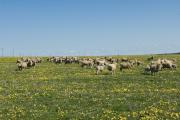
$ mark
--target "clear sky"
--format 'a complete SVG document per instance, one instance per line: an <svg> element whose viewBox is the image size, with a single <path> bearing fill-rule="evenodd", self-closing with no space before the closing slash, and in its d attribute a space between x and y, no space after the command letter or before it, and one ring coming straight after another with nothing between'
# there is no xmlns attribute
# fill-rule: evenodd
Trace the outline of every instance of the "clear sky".
<svg viewBox="0 0 180 120"><path fill-rule="evenodd" d="M0 0L0 50L2 55L2 47L4 55L78 55L101 55L124 54L132 55L137 54L165 53L172 52L180 52L180 0Z"/></svg>

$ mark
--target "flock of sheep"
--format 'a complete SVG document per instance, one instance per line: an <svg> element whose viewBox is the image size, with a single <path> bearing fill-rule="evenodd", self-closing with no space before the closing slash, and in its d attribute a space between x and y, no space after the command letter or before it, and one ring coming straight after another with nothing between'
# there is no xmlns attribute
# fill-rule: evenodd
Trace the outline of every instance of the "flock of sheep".
<svg viewBox="0 0 180 120"><path fill-rule="evenodd" d="M101 72L105 70L108 70L113 75L118 67L119 64L120 71L123 71L125 69L130 69L136 66L139 66L144 64L143 62L135 59L136 60L131 60L127 58L117 59L112 58L112 57L94 58L87 58L69 57L51 57L47 59L47 61L52 62L56 64L62 64L60 63L69 64L73 63L80 64L80 66L84 68L85 67L95 68L96 69L96 73L97 75ZM160 59L154 60L154 59L153 55L152 57L148 58L149 64L144 68L144 72L145 74L149 73L152 75L156 74L155 73L164 69L171 69L171 70L176 68L177 67L175 59L169 60L171 59Z"/></svg>
<svg viewBox="0 0 180 120"><path fill-rule="evenodd" d="M18 69L20 70L29 68L36 67L34 66L38 63L41 63L42 61L42 59L37 57L33 58L23 58L19 59L16 61Z"/></svg>
<svg viewBox="0 0 180 120"><path fill-rule="evenodd" d="M94 58L87 58L69 57L50 57L46 60L49 62L51 62L57 64L63 64L61 63L67 64L71 64L73 63L78 64L82 67L84 68L85 67L95 68L96 69L96 73L97 75L101 72L105 70L107 70L113 75L118 67L119 64L119 68L121 72L122 71L125 69L130 69L136 66L139 66L144 64L143 62L136 59L135 60L131 60L127 58L117 59L112 58L112 57ZM144 72L145 74L149 73L152 75L156 74L155 73L164 69L176 69L177 65L176 64L176 60L174 59L160 59L160 58L156 60L155 61L153 56L149 58L148 57L149 64L144 68ZM17 60L17 66L20 71L23 69L30 68L36 66L37 63L41 63L42 61L42 59L38 57L33 57L35 58L22 58Z"/></svg>
<svg viewBox="0 0 180 120"><path fill-rule="evenodd" d="M145 73L150 72L151 72L152 75L159 71L163 70L164 69L172 69L170 70L175 69L177 68L176 61L175 59L170 60L166 59L157 59L159 60L151 61L149 65L147 65L147 67L145 69Z"/></svg>

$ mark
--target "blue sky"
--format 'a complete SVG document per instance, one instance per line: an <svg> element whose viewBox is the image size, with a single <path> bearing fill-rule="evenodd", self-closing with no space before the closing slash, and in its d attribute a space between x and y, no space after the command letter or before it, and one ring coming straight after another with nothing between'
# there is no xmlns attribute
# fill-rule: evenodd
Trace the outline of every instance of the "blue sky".
<svg viewBox="0 0 180 120"><path fill-rule="evenodd" d="M163 53L174 52L180 52L180 0L0 0L0 50L4 49L4 55L78 55L100 55L125 54L129 55L140 54Z"/></svg>

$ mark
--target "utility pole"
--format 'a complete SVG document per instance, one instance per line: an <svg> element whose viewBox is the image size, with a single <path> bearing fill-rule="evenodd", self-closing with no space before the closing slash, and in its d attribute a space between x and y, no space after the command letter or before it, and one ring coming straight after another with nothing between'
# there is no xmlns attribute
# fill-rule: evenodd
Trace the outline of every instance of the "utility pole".
<svg viewBox="0 0 180 120"><path fill-rule="evenodd" d="M1 55L3 58L4 54L4 48L1 48Z"/></svg>
<svg viewBox="0 0 180 120"><path fill-rule="evenodd" d="M12 55L14 58L14 49L13 47Z"/></svg>

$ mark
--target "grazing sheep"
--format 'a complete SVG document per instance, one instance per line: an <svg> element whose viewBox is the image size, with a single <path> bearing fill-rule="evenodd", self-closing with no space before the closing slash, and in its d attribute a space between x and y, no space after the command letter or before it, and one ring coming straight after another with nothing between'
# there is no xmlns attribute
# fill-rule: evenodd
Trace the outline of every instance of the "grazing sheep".
<svg viewBox="0 0 180 120"><path fill-rule="evenodd" d="M150 65L151 76L152 75L154 74L155 76L155 73L161 70L162 69L162 65L160 64L154 64Z"/></svg>
<svg viewBox="0 0 180 120"><path fill-rule="evenodd" d="M89 67L93 68L94 62L92 61L82 60L84 61L80 61L81 65L81 67L87 66L91 66Z"/></svg>
<svg viewBox="0 0 180 120"><path fill-rule="evenodd" d="M105 69L105 65L99 65L97 66L96 67L96 73L98 76L99 72L101 72Z"/></svg>
<svg viewBox="0 0 180 120"><path fill-rule="evenodd" d="M162 64L149 64L151 65L147 65L147 66L144 70L145 74L146 73L150 72L152 76L153 75L156 75L154 74L162 69Z"/></svg>
<svg viewBox="0 0 180 120"><path fill-rule="evenodd" d="M144 73L147 74L149 72L151 72L150 67L148 64L144 69Z"/></svg>
<svg viewBox="0 0 180 120"><path fill-rule="evenodd" d="M25 68L30 68L36 66L36 64L41 62L43 61L39 58L35 57L36 58L25 58L17 59L16 64L17 62L18 69L21 70Z"/></svg>
<svg viewBox="0 0 180 120"><path fill-rule="evenodd" d="M171 69L175 68L176 64L171 60L163 59L161 62L161 63L163 67L161 68L165 69L166 68Z"/></svg>
<svg viewBox="0 0 180 120"><path fill-rule="evenodd" d="M106 63L107 69L113 74L111 75L115 74L115 70L116 70L117 63L110 64Z"/></svg>
<svg viewBox="0 0 180 120"><path fill-rule="evenodd" d="M27 68L27 62L19 62L21 63L17 63L17 66L19 70L21 70Z"/></svg>
<svg viewBox="0 0 180 120"><path fill-rule="evenodd" d="M27 63L27 67L30 67L28 68L33 67L36 65L36 62L31 60L30 59Z"/></svg>
<svg viewBox="0 0 180 120"><path fill-rule="evenodd" d="M133 65L129 62L124 62L120 64L120 71L122 71L124 69L129 69L133 67Z"/></svg>

